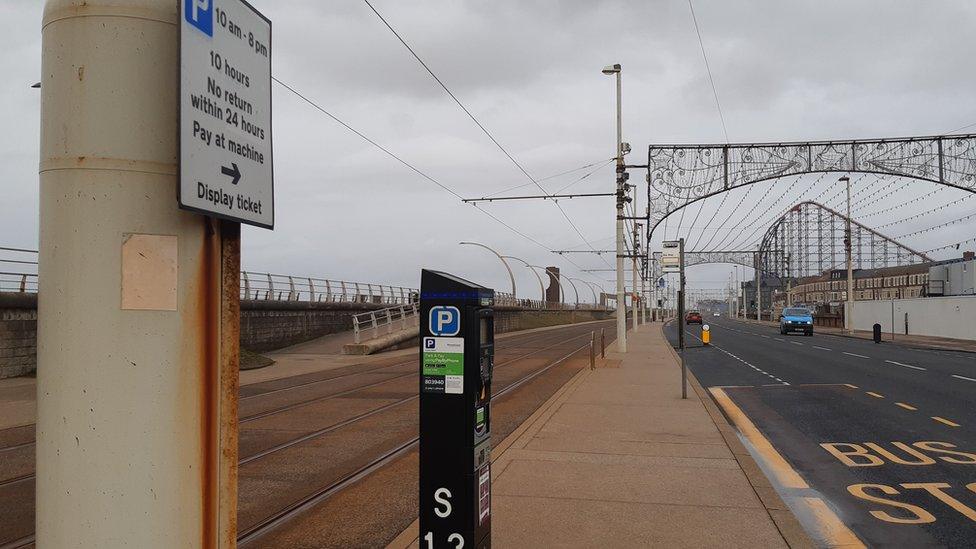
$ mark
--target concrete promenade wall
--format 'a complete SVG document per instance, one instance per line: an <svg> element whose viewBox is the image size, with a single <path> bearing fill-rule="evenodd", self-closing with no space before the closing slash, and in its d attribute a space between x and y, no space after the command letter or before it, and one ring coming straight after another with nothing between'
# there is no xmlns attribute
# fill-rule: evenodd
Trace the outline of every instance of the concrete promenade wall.
<svg viewBox="0 0 976 549"><path fill-rule="evenodd" d="M37 294L0 293L0 379L33 373L36 369L37 333Z"/></svg>
<svg viewBox="0 0 976 549"><path fill-rule="evenodd" d="M285 301L241 300L240 345L249 350L258 352L272 350L292 345L325 335L352 330L352 316L361 313L385 308L384 305L364 303L315 302Z"/></svg>
<svg viewBox="0 0 976 549"><path fill-rule="evenodd" d="M853 316L855 330L871 330L875 323L881 324L883 333L891 333L893 315L895 334L905 334L905 324L906 312L908 317L908 334L972 340L976 340L976 296L950 296L881 301L856 301Z"/></svg>
<svg viewBox="0 0 976 549"><path fill-rule="evenodd" d="M372 310L381 309L383 305L364 303L321 303L251 300L242 300L241 305L241 346L249 350L259 352L277 349L326 335L351 330L353 315ZM33 373L36 369L37 294L0 293L0 379ZM495 330L499 333L612 318L612 312L579 310L539 310L514 307L495 307Z"/></svg>
<svg viewBox="0 0 976 549"><path fill-rule="evenodd" d="M544 310L501 307L495 307L495 332L500 333L567 324L607 319L612 318L614 313L605 311L573 310Z"/></svg>

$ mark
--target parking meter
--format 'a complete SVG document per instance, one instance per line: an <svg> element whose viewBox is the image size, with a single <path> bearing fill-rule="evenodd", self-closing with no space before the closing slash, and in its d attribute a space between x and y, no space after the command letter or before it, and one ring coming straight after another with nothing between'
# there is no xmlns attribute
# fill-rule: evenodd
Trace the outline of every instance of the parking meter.
<svg viewBox="0 0 976 549"><path fill-rule="evenodd" d="M494 352L493 304L495 291L445 273L422 270L420 308L420 492L419 496L420 548L490 548L490 407Z"/></svg>

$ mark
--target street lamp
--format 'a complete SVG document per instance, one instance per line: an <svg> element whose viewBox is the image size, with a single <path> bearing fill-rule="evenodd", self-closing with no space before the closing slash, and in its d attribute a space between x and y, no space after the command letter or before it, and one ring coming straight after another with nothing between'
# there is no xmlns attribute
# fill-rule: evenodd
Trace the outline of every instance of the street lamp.
<svg viewBox="0 0 976 549"><path fill-rule="evenodd" d="M851 202L850 177L844 176L838 179L846 183L846 218L845 243L847 274L847 288L845 304L845 329L850 334L854 333L853 316L854 310L852 254Z"/></svg>
<svg viewBox="0 0 976 549"><path fill-rule="evenodd" d="M597 303L597 297L596 292L593 288L593 285L587 281L583 280L584 279L572 278L567 276L567 280L568 279L572 281L574 280L582 283L588 286L593 294L594 304L595 306Z"/></svg>
<svg viewBox="0 0 976 549"><path fill-rule="evenodd" d="M535 269L536 267L530 264L524 260L520 258L513 256L505 255L502 259L513 259L519 261L525 265L537 278L539 282L540 286L541 296L541 300L544 306L546 298L545 291L545 287L543 281L541 277Z"/></svg>
<svg viewBox="0 0 976 549"><path fill-rule="evenodd" d="M624 257L625 253L624 236L624 208L626 172L624 162L624 149L622 141L621 74L621 64L607 65L602 71L603 74L615 76L616 84L616 198L616 251L617 259L616 263L617 339L617 350L625 353L627 349L626 334L626 313L624 279Z"/></svg>
<svg viewBox="0 0 976 549"><path fill-rule="evenodd" d="M510 277L512 288L512 298L516 300L516 285L514 276L512 271L502 255L490 247L480 243L463 241L458 243L461 245L472 245L484 248L495 254L504 265Z"/></svg>
<svg viewBox="0 0 976 549"><path fill-rule="evenodd" d="M579 299L578 290L574 283L573 284L573 280L571 277L565 276L565 277L570 284L574 290L575 298L575 307L579 309Z"/></svg>

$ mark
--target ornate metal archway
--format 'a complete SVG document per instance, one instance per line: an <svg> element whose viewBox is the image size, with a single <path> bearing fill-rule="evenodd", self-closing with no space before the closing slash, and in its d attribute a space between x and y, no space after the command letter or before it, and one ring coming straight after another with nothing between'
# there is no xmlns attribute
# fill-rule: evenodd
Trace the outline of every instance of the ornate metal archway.
<svg viewBox="0 0 976 549"><path fill-rule="evenodd" d="M670 214L694 202L731 189L779 177L824 172L864 172L913 178L976 192L976 134L862 140L693 145L650 145L648 155L648 240L658 225Z"/></svg>

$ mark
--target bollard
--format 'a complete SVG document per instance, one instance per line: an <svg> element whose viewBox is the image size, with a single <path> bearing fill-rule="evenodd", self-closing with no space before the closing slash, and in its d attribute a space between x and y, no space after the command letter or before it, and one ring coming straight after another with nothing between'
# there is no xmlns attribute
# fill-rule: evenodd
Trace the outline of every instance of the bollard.
<svg viewBox="0 0 976 549"><path fill-rule="evenodd" d="M595 369L595 346L596 340L595 331L591 331L590 354L590 369L593 370Z"/></svg>
<svg viewBox="0 0 976 549"><path fill-rule="evenodd" d="M710 345L710 329L709 325L702 325L702 335L701 340L702 338L703 345Z"/></svg>
<svg viewBox="0 0 976 549"><path fill-rule="evenodd" d="M873 339L876 344L881 343L881 326L878 322L873 325Z"/></svg>
<svg viewBox="0 0 976 549"><path fill-rule="evenodd" d="M605 329L601 329L601 358L605 358Z"/></svg>

